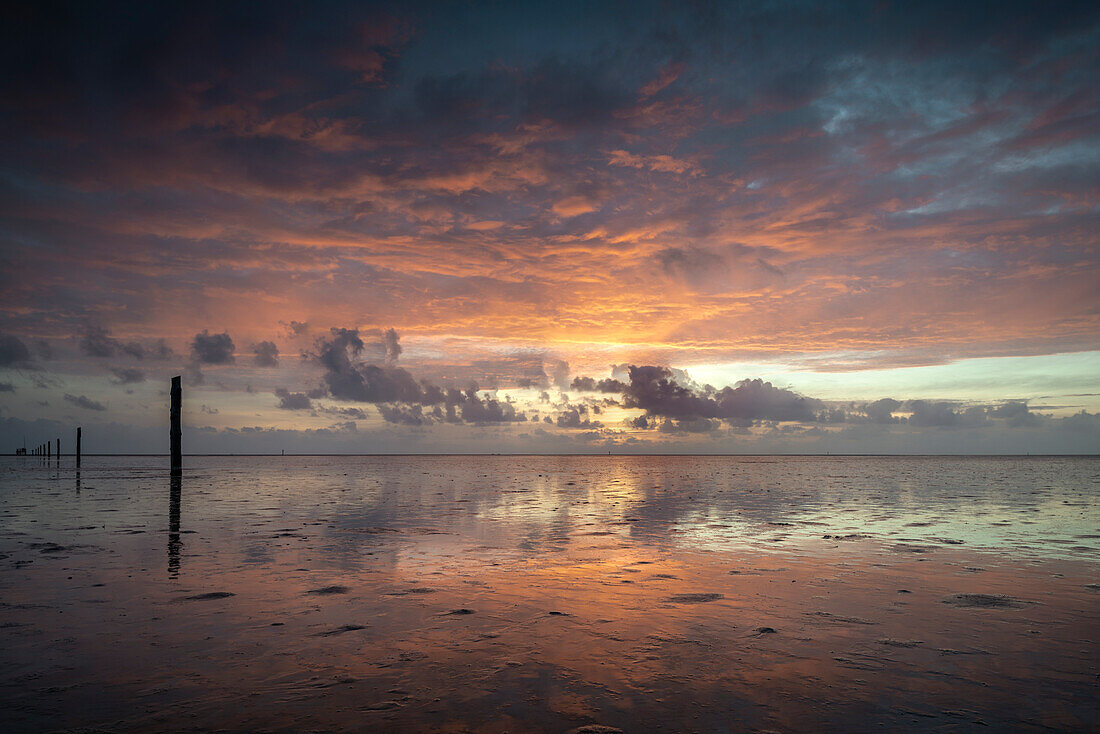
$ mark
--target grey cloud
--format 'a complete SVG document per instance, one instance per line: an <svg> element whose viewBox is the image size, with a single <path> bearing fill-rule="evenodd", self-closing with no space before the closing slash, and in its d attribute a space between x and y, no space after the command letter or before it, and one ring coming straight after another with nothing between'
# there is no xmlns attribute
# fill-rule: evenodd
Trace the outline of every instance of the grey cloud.
<svg viewBox="0 0 1100 734"><path fill-rule="evenodd" d="M196 334L192 342L192 354L200 364L230 364L235 362L234 352L236 347L228 333L210 334L204 329L202 333Z"/></svg>
<svg viewBox="0 0 1100 734"><path fill-rule="evenodd" d="M566 361L558 360L553 364L550 376L551 382L561 390L566 390L569 386L569 380L570 370L569 365Z"/></svg>
<svg viewBox="0 0 1100 734"><path fill-rule="evenodd" d="M1031 413L1028 404L1024 401L1009 401L988 411L991 417L1005 419L1007 425L1012 428L1027 427L1037 427L1043 422L1039 414Z"/></svg>
<svg viewBox="0 0 1100 734"><path fill-rule="evenodd" d="M331 338L318 340L312 357L325 369L323 380L329 394L334 398L376 404L385 420L407 424L432 420L481 424L526 420L526 415L517 412L512 404L489 397L480 397L476 386L463 391L441 388L425 381L418 382L408 371L396 366L359 363L352 361L364 351L364 344L356 329L332 328ZM423 406L433 406L430 416L422 410Z"/></svg>
<svg viewBox="0 0 1100 734"><path fill-rule="evenodd" d="M823 407L821 401L778 388L760 379L741 380L735 387L726 387L716 392L709 388L700 392L674 381L673 369L655 366L630 366L629 370L630 382L624 393L624 406L645 410L648 415L676 419L715 418L737 426L748 426L760 420L813 422L816 418L815 411Z"/></svg>
<svg viewBox="0 0 1100 734"><path fill-rule="evenodd" d="M0 383L0 392L15 392L15 386L11 383Z"/></svg>
<svg viewBox="0 0 1100 734"><path fill-rule="evenodd" d="M10 335L0 335L0 367L17 367L29 365L31 359L30 352L24 343L17 337Z"/></svg>
<svg viewBox="0 0 1100 734"><path fill-rule="evenodd" d="M581 409L574 408L563 412L558 415L556 419L556 425L561 428L582 429L590 429L599 428L603 425L601 422L592 420L583 415Z"/></svg>
<svg viewBox="0 0 1100 734"><path fill-rule="evenodd" d="M90 324L86 327L79 343L80 350L87 356L102 358L113 357L117 354L125 354L141 361L145 356L145 349L139 342L122 342L112 337L107 329L97 325Z"/></svg>
<svg viewBox="0 0 1100 734"><path fill-rule="evenodd" d="M300 393L291 393L283 387L275 390L275 394L280 400L277 408L288 410L304 410L312 408L312 402L306 394Z"/></svg>
<svg viewBox="0 0 1100 734"><path fill-rule="evenodd" d="M593 378L584 376L578 376L571 381L570 388L582 392L621 393L626 389L626 385L618 380L606 378L597 381Z"/></svg>
<svg viewBox="0 0 1100 734"><path fill-rule="evenodd" d="M146 376L142 370L135 368L113 368L111 371L115 374L115 382L120 385L140 383L146 381Z"/></svg>
<svg viewBox="0 0 1100 734"><path fill-rule="evenodd" d="M694 434L709 433L717 430L720 426L720 422L717 420L699 417L693 417L682 419L666 419L658 425L658 431L664 433L687 433Z"/></svg>
<svg viewBox="0 0 1100 734"><path fill-rule="evenodd" d="M255 358L254 360L256 365L262 367L274 367L278 366L279 360L279 354L277 346L272 341L263 341L253 345L252 350Z"/></svg>
<svg viewBox="0 0 1100 734"><path fill-rule="evenodd" d="M892 414L901 407L902 402L889 398L883 398L862 406L863 410L870 422L878 424L898 423L898 419Z"/></svg>
<svg viewBox="0 0 1100 734"><path fill-rule="evenodd" d="M952 403L940 401L913 400L908 402L907 407L911 412L908 424L919 427L979 427L987 424L986 409L980 406L973 406L961 411L957 411Z"/></svg>
<svg viewBox="0 0 1100 734"><path fill-rule="evenodd" d="M106 411L106 406L83 395L77 396L70 394L65 394L64 399L68 402L78 407L85 409L97 411Z"/></svg>
<svg viewBox="0 0 1100 734"><path fill-rule="evenodd" d="M397 424L418 426L431 423L432 419L428 416L424 416L422 406L418 405L395 405L381 404L377 406L380 413L386 422Z"/></svg>
<svg viewBox="0 0 1100 734"><path fill-rule="evenodd" d="M383 337L383 341L385 348L385 359L389 362L396 362L403 350L399 342L399 338L395 329L391 328L384 332Z"/></svg>

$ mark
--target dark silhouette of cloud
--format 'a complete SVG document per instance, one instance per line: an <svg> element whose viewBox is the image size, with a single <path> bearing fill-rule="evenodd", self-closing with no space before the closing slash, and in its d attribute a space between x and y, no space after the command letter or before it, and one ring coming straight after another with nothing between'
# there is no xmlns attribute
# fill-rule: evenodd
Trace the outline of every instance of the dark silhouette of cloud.
<svg viewBox="0 0 1100 734"><path fill-rule="evenodd" d="M30 352L24 342L17 337L10 335L6 335L0 334L0 367L20 367L29 365L31 361L31 357Z"/></svg>
<svg viewBox="0 0 1100 734"><path fill-rule="evenodd" d="M109 331L101 326L91 324L86 327L79 344L82 353L88 356L100 358L114 357L118 354L127 355L139 360L145 359L146 349L139 342L122 342L110 336Z"/></svg>
<svg viewBox="0 0 1100 734"><path fill-rule="evenodd" d="M112 368L112 372L115 376L114 382L121 385L141 383L146 380L145 374L142 370L135 368Z"/></svg>
<svg viewBox="0 0 1100 734"><path fill-rule="evenodd" d="M889 398L883 398L867 404L862 409L870 422L880 424L898 423L898 419L892 414L902 406L902 402Z"/></svg>
<svg viewBox="0 0 1100 734"><path fill-rule="evenodd" d="M355 361L364 352L364 343L356 329L332 328L330 338L317 339L312 356L325 370L323 381L330 396L337 399L376 404L383 418L391 422L414 425L432 421L484 424L526 420L526 415L517 412L511 404L489 397L481 397L476 386L464 390L445 389L425 381L418 381L405 369L391 365L370 364ZM425 413L423 407L432 407L431 413Z"/></svg>
<svg viewBox="0 0 1100 734"><path fill-rule="evenodd" d="M557 426L561 428L578 429L595 429L604 426L601 422L592 420L583 414L582 410L577 408L572 408L558 414L555 421Z"/></svg>
<svg viewBox="0 0 1100 734"><path fill-rule="evenodd" d="M279 360L279 354L277 346L272 341L263 341L253 345L254 362L257 366L264 367L274 367L278 366Z"/></svg>
<svg viewBox="0 0 1100 734"><path fill-rule="evenodd" d="M383 332L383 341L385 349L385 358L387 362L396 362L403 350L399 342L399 338L395 329L391 328Z"/></svg>
<svg viewBox="0 0 1100 734"><path fill-rule="evenodd" d="M210 334L204 329L202 333L196 334L192 342L192 354L199 364L210 364L217 365L235 363L235 345L228 333Z"/></svg>
<svg viewBox="0 0 1100 734"><path fill-rule="evenodd" d="M98 411L106 411L106 406L83 395L77 396L67 393L63 396L64 400L78 407L89 410Z"/></svg>
<svg viewBox="0 0 1100 734"><path fill-rule="evenodd" d="M0 392L15 392L15 388L13 384L4 382L6 383L0 383Z"/></svg>
<svg viewBox="0 0 1100 734"><path fill-rule="evenodd" d="M571 389L582 392L621 393L626 390L626 385L618 380L610 378L599 379L598 381L593 378L584 376L578 376L573 379L570 385Z"/></svg>
<svg viewBox="0 0 1100 734"><path fill-rule="evenodd" d="M815 422L816 412L824 406L821 401L778 388L760 379L748 379L738 382L735 387L726 387L716 391L710 388L700 392L675 382L673 369L656 366L629 366L630 383L623 394L623 407L643 409L648 416L688 420L706 418L719 419L733 426L750 426L759 421L784 421Z"/></svg>
<svg viewBox="0 0 1100 734"><path fill-rule="evenodd" d="M280 400L277 407L286 410L307 410L313 408L311 399L305 393L292 393L284 388L275 389L275 394Z"/></svg>
<svg viewBox="0 0 1100 734"><path fill-rule="evenodd" d="M1031 427L1036 427L1042 424L1042 418L1037 414L1031 412L1028 403L1024 401L1008 401L1003 404L988 410L991 417L1004 419L1007 425L1012 428Z"/></svg>

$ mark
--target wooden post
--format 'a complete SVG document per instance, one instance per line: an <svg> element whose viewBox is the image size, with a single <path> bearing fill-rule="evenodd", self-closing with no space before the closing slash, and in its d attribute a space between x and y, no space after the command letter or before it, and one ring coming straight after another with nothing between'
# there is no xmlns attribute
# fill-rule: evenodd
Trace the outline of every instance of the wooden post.
<svg viewBox="0 0 1100 734"><path fill-rule="evenodd" d="M76 444L76 467L80 468L81 464L81 451L82 431L81 427L77 427Z"/></svg>
<svg viewBox="0 0 1100 734"><path fill-rule="evenodd" d="M53 458L52 457L52 448L51 444L47 440L46 445L46 453L47 459Z"/></svg>
<svg viewBox="0 0 1100 734"><path fill-rule="evenodd" d="M181 376L174 376L171 383L170 433L171 451L171 474L182 474L182 452L181 443L182 439L181 416L182 391Z"/></svg>
<svg viewBox="0 0 1100 734"><path fill-rule="evenodd" d="M61 455L60 448L60 439L56 437L56 449L55 453L56 461L59 465Z"/></svg>

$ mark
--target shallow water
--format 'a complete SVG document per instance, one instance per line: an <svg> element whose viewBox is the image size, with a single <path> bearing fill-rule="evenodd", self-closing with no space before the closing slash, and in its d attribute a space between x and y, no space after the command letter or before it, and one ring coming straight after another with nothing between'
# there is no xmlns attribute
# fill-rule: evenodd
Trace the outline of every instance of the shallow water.
<svg viewBox="0 0 1100 734"><path fill-rule="evenodd" d="M190 457L183 478L173 485L160 458L86 458L81 469L10 456L0 459L0 705L10 730L167 730L564 731L593 722L630 731L876 730L1096 730L1100 725L1100 460L1089 458L526 457Z"/></svg>

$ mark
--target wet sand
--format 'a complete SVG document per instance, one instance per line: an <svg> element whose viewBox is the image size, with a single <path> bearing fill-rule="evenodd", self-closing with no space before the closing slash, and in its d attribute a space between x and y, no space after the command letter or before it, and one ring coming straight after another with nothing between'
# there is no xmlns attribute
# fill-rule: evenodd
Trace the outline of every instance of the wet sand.
<svg viewBox="0 0 1100 734"><path fill-rule="evenodd" d="M22 460L0 459L0 704L12 730L154 730L565 731L594 724L629 731L1095 730L1100 724L1100 461L1093 459L515 457L194 459L176 488L153 459L90 459L81 472Z"/></svg>

